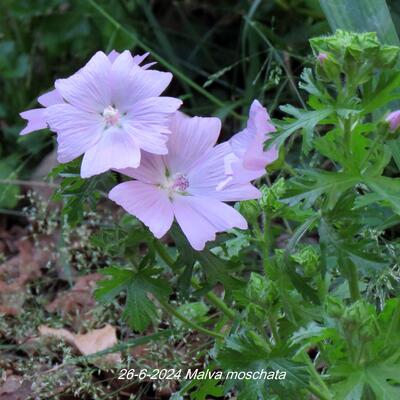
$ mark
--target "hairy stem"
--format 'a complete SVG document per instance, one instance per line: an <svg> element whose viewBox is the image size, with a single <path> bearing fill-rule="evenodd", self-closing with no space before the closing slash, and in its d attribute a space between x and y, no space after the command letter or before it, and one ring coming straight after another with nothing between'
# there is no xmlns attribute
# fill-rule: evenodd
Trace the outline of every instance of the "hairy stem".
<svg viewBox="0 0 400 400"><path fill-rule="evenodd" d="M319 398L328 400L333 398L328 387L323 380L320 374L319 374L310 358L306 352L303 352L301 355L302 360L307 364L310 374L315 380L318 384L322 391L319 390L319 388L311 383L310 387L310 391L311 391L319 396Z"/></svg>
<svg viewBox="0 0 400 400"><path fill-rule="evenodd" d="M361 297L358 282L358 275L356 266L351 262L349 262L347 268L348 268L348 272L347 276L348 282L351 298L354 302L360 299Z"/></svg>

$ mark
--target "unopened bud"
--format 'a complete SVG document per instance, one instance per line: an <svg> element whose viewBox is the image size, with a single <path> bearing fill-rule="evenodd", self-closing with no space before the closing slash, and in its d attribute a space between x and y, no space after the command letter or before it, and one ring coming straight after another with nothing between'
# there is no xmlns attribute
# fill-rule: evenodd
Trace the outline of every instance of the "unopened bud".
<svg viewBox="0 0 400 400"><path fill-rule="evenodd" d="M324 62L328 57L329 56L325 53L319 53L317 57L317 58L322 66L323 62L324 64Z"/></svg>
<svg viewBox="0 0 400 400"><path fill-rule="evenodd" d="M397 130L399 128L400 124L400 110L395 110L397 111L391 112L386 118L387 123L388 121L390 131L393 132Z"/></svg>

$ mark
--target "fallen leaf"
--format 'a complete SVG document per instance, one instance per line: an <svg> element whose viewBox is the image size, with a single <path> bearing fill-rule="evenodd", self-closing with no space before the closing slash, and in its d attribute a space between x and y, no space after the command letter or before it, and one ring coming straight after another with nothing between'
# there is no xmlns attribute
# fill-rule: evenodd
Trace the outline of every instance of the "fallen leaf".
<svg viewBox="0 0 400 400"><path fill-rule="evenodd" d="M47 252L36 249L30 241L26 239L21 239L16 244L19 254L0 264L0 313L11 315L17 315L21 312L24 301L24 294L25 284L41 276L41 267L47 262L49 255Z"/></svg>
<svg viewBox="0 0 400 400"><path fill-rule="evenodd" d="M59 293L55 299L45 307L48 312L58 312L62 315L69 314L76 314L83 315L94 307L95 303L93 293L97 281L103 278L102 274L94 273L78 277L74 286L70 290Z"/></svg>
<svg viewBox="0 0 400 400"><path fill-rule="evenodd" d="M108 324L104 328L92 330L85 334L75 334L66 329L54 329L44 325L39 327L39 332L41 336L54 336L65 341L76 348L82 355L89 355L109 348L117 344L116 328ZM111 366L121 362L121 357L120 353L111 353L92 360L92 363L100 367L107 366Z"/></svg>
<svg viewBox="0 0 400 400"><path fill-rule="evenodd" d="M23 379L23 377L15 375L9 375L5 380L2 386L0 386L0 400L26 400L30 395L32 391L31 388L31 382Z"/></svg>

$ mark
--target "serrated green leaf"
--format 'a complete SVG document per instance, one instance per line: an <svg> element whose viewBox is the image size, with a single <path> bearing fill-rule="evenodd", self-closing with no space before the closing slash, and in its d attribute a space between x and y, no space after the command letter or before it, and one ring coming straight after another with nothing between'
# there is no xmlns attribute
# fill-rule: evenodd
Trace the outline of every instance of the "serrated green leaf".
<svg viewBox="0 0 400 400"><path fill-rule="evenodd" d="M126 292L126 303L123 315L133 329L141 332L145 330L151 323L155 321L158 315L157 310L155 306L148 296L150 293L157 298L166 298L170 292L170 288L167 282L158 277L160 272L157 268L144 268L137 271L133 271L115 267L109 267L100 272L111 277L111 279L100 281L97 289L95 293L96 298L103 301L110 301L122 291Z"/></svg>
<svg viewBox="0 0 400 400"><path fill-rule="evenodd" d="M97 300L104 302L109 302L124 290L127 286L134 275L133 271L116 267L109 267L98 271L102 274L110 277L110 279L102 280L97 283L97 287L94 294Z"/></svg>
<svg viewBox="0 0 400 400"><path fill-rule="evenodd" d="M270 391L274 391L274 385L280 391L298 389L307 386L309 378L306 366L300 363L291 360L288 352L283 348L269 349L261 337L253 333L250 332L246 333L241 333L228 337L224 345L219 351L217 356L217 360L225 370L238 371L259 371L263 369L270 371L286 371L286 379L283 381L270 381L258 380L240 381L236 382L237 386L243 388L240 392L244 398L255 398L269 399Z"/></svg>
<svg viewBox="0 0 400 400"><path fill-rule="evenodd" d="M366 185L374 192L372 199L374 201L381 201L388 204L397 214L400 214L400 178L392 178L381 176L375 177L365 177L364 180ZM371 204L371 195L368 199Z"/></svg>
<svg viewBox="0 0 400 400"><path fill-rule="evenodd" d="M317 199L323 195L327 195L328 207L332 209L341 195L349 189L355 186L361 179L359 176L351 173L339 172L332 172L313 170L307 170L305 171L300 171L299 177L295 177L289 181L289 186L282 201L290 205L294 205L302 201L304 201L306 207L309 207L313 205Z"/></svg>
<svg viewBox="0 0 400 400"><path fill-rule="evenodd" d="M306 144L306 148L309 147L313 139L315 126L321 121L325 119L333 113L334 109L331 107L325 107L319 110L308 111L298 109L290 105L280 107L281 110L293 116L295 118L287 118L284 122L279 124L279 132L271 142L271 146L280 147L291 135L300 130L303 134L303 138Z"/></svg>

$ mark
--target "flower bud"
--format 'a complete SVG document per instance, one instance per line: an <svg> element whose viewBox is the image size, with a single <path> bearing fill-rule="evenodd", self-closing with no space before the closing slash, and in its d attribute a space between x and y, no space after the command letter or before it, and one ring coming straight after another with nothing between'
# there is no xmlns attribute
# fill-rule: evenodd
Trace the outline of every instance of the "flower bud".
<svg viewBox="0 0 400 400"><path fill-rule="evenodd" d="M387 123L388 121L389 126L389 130L392 132L396 131L399 128L400 124L400 110L395 110L397 111L391 112L386 118Z"/></svg>
<svg viewBox="0 0 400 400"><path fill-rule="evenodd" d="M323 62L324 64L324 62L328 57L329 56L325 53L319 53L317 57L317 58L322 66Z"/></svg>

